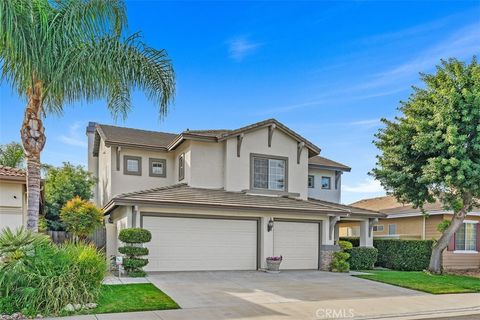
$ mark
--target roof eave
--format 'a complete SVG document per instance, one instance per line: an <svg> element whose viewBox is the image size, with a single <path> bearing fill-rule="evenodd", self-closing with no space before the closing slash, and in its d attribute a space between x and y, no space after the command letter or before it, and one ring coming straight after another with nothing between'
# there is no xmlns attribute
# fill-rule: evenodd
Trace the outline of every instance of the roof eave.
<svg viewBox="0 0 480 320"><path fill-rule="evenodd" d="M315 169L334 170L346 172L350 172L351 170L351 168L349 167L347 167L332 166L313 164L309 164L308 166L314 169Z"/></svg>

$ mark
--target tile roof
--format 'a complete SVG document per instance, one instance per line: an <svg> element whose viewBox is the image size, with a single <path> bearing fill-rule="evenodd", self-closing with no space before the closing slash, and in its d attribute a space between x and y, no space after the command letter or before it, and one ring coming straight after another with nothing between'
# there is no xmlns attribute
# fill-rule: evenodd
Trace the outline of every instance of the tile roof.
<svg viewBox="0 0 480 320"><path fill-rule="evenodd" d="M318 155L313 157L309 158L309 165L314 167L315 166L333 168L339 169L343 171L348 171L348 173L351 169L351 168L345 165L326 158Z"/></svg>
<svg viewBox="0 0 480 320"><path fill-rule="evenodd" d="M7 180L25 180L26 176L26 172L24 170L7 166L0 165L0 179Z"/></svg>
<svg viewBox="0 0 480 320"><path fill-rule="evenodd" d="M340 210L346 210L350 212L352 216L364 216L377 217L382 218L380 217L385 217L386 215L378 211L367 209L362 208L354 207L350 205L345 205L316 199L310 198L308 200L312 202L315 202L326 206L330 206L336 208Z"/></svg>
<svg viewBox="0 0 480 320"><path fill-rule="evenodd" d="M222 207L232 209L244 209L263 210L286 211L298 213L317 214L331 214L344 216L348 216L352 213L346 206L325 202L303 200L279 196L271 196L257 195L240 192L231 192L220 189L210 189L190 187L186 184L177 184L177 185L130 193L122 194L112 199L105 207L107 212L116 205L129 203L127 204L163 205L172 204L176 205L209 206ZM363 210L362 214L377 215L380 213L371 211Z"/></svg>

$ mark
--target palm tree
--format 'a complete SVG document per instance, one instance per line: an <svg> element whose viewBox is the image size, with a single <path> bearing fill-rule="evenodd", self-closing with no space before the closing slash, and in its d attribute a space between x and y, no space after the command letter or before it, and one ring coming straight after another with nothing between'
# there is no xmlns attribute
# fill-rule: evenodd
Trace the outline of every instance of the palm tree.
<svg viewBox="0 0 480 320"><path fill-rule="evenodd" d="M28 216L27 229L38 230L38 221L40 186L40 155L46 141L42 119L47 115L53 113L61 113L64 105L82 99L88 101L106 98L108 107L114 117L120 115L125 118L131 106L130 93L132 89L141 89L159 108L160 117L166 115L169 103L173 99L175 88L174 71L165 51L152 48L143 43L141 37L138 33L129 36L125 36L126 18L126 9L123 0L10 0L0 2L0 56L1 80L6 80L26 102L24 118L20 133L27 163Z"/></svg>
<svg viewBox="0 0 480 320"><path fill-rule="evenodd" d="M23 168L24 162L24 152L23 148L21 144L17 142L13 142L0 146L0 165L18 168Z"/></svg>

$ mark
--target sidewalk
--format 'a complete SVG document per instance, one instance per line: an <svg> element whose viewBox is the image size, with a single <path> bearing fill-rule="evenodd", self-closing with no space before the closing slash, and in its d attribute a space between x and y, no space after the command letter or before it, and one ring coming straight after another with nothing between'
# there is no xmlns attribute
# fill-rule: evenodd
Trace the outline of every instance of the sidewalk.
<svg viewBox="0 0 480 320"><path fill-rule="evenodd" d="M76 320L112 320L131 319L154 320L225 320L229 319L242 320L260 320L307 319L311 320L324 319L349 319L360 320L373 319L377 320L386 319L400 320L413 319L426 319L476 314L480 319L480 293L468 294L434 295L391 297L370 299L333 300L302 302L293 302L262 304L258 304L248 308L243 305L224 306L220 307L190 308L186 309L142 312L91 315L67 317L61 319Z"/></svg>

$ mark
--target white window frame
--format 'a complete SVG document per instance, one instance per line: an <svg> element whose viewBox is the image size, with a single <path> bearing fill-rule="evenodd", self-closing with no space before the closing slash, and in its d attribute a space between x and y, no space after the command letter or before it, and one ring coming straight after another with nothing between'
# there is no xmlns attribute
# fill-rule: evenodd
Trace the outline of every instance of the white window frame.
<svg viewBox="0 0 480 320"><path fill-rule="evenodd" d="M456 249L452 252L454 253L458 253L475 254L479 252L476 250L458 250ZM479 222L480 221L470 220L465 220L464 219L463 224L474 224L475 226L476 232L478 232L477 226L476 226ZM476 246L477 248L478 244L476 243L478 235L475 236L477 236L475 240ZM455 240L455 249L456 247L456 238ZM466 238L466 234L465 232L465 236ZM465 237L465 241L466 243L466 239Z"/></svg>
<svg viewBox="0 0 480 320"><path fill-rule="evenodd" d="M388 235L397 235L397 224L388 224ZM391 233L390 230L391 225L392 227L393 225L395 229L395 233Z"/></svg>
<svg viewBox="0 0 480 320"><path fill-rule="evenodd" d="M332 178L328 176L322 176L321 179L320 183L321 185L321 189L324 190L331 190L332 188ZM328 188L323 186L323 179L328 179L329 183Z"/></svg>
<svg viewBox="0 0 480 320"><path fill-rule="evenodd" d="M373 227L373 231L376 232L383 232L384 230L384 225L374 225Z"/></svg>
<svg viewBox="0 0 480 320"><path fill-rule="evenodd" d="M315 176L313 175L308 175L307 182L308 188L315 188Z"/></svg>
<svg viewBox="0 0 480 320"><path fill-rule="evenodd" d="M288 158L279 156L258 154L253 154L253 152L250 156L250 189L255 190L262 190L277 193L288 192ZM271 175L270 168L270 161L283 161L284 165L283 180L283 188L281 189L271 188L271 181L269 180ZM267 188L255 187L255 159L262 159L267 160L268 164L267 171Z"/></svg>

